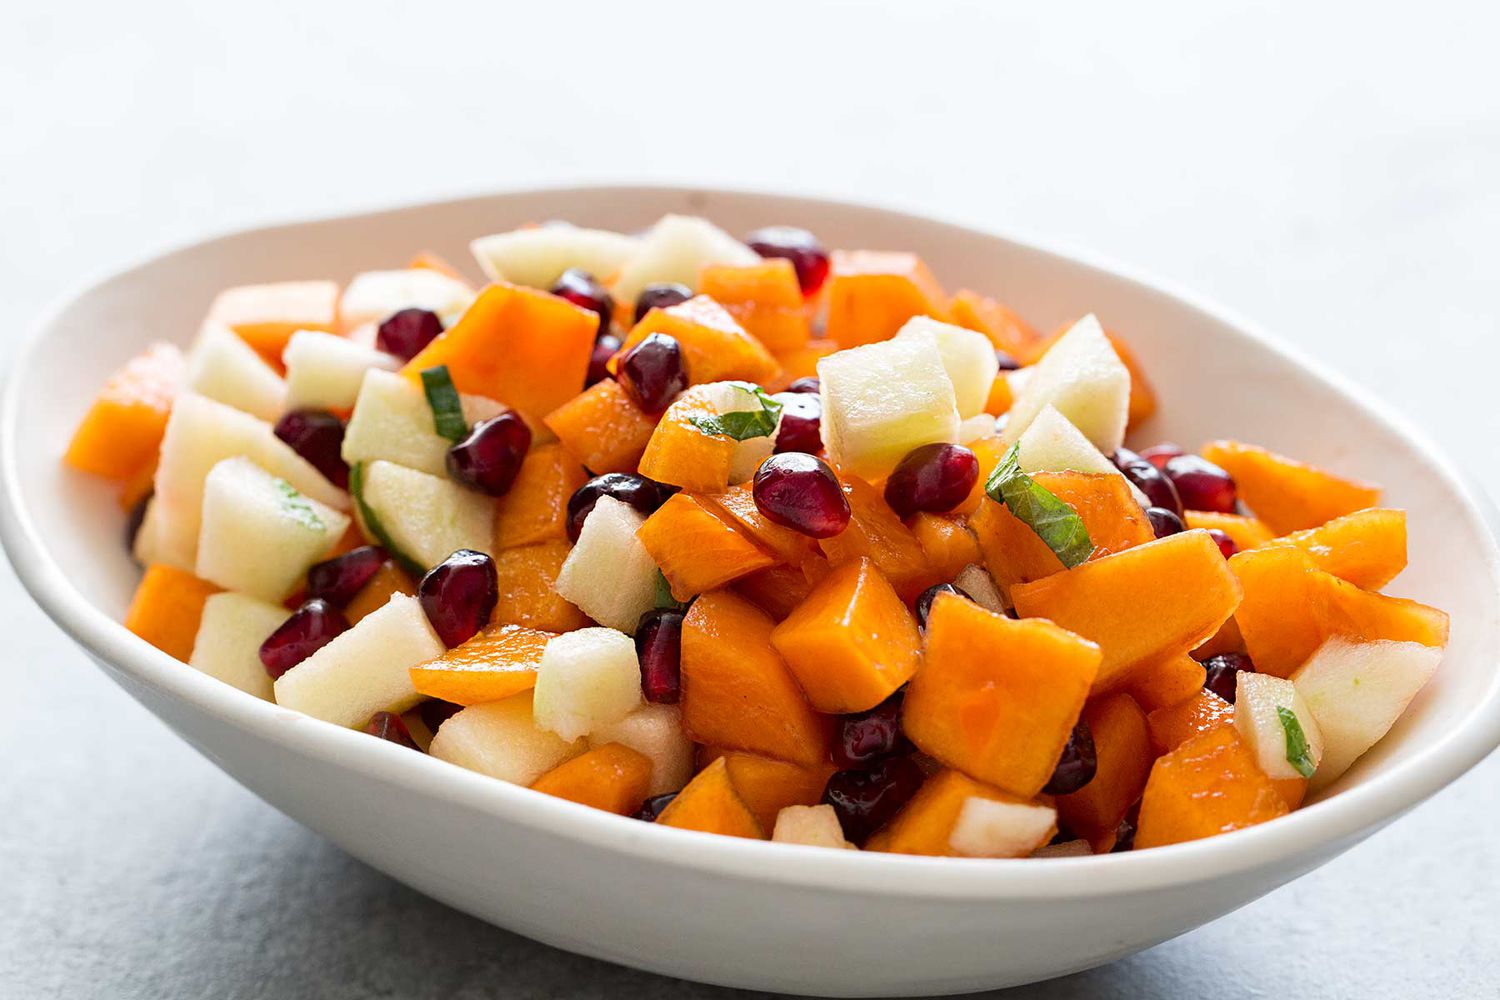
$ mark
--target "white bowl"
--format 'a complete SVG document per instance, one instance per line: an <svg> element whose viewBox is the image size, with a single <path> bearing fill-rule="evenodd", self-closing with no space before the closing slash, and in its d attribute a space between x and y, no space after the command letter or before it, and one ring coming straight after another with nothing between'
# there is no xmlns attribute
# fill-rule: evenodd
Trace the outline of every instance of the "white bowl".
<svg viewBox="0 0 1500 1000"><path fill-rule="evenodd" d="M504 194L243 232L168 253L90 286L48 315L11 371L0 419L3 476L0 533L19 577L48 614L135 698L247 788L366 862L449 905L544 942L638 968L713 983L796 993L852 996L960 992L1029 982L1093 966L1158 943L1233 909L1327 861L1446 785L1500 743L1500 562L1481 499L1434 450L1377 403L1222 313L1177 292L1078 259L942 222L863 206L772 195L678 189L602 187ZM1452 643L1439 674L1391 735L1318 801L1273 823L1213 839L1133 854L1047 861L930 859L788 847L655 827L533 793L262 702L189 669L118 625L138 575L121 544L122 517L109 490L59 465L69 433L106 375L153 338L188 339L218 288L301 276L346 279L359 270L394 266L424 247L464 262L470 237L552 217L621 230L635 230L667 211L705 214L735 233L768 223L805 224L834 246L914 249L947 285L993 292L1044 329L1091 309L1128 338L1145 362L1164 406L1140 441L1237 436L1387 486L1389 502L1411 511L1411 566L1393 588L1452 613Z"/></svg>

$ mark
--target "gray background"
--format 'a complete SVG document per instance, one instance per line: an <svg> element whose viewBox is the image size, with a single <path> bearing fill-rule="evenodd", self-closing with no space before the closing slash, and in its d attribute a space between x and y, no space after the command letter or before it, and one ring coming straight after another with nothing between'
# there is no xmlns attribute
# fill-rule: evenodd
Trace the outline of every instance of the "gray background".
<svg viewBox="0 0 1500 1000"><path fill-rule="evenodd" d="M421 4L16 3L0 13L0 349L7 355L42 305L88 275L164 245L266 220L536 183L628 179L764 186L877 200L1095 249L1218 298L1390 398L1493 490L1500 484L1494 456L1500 146L1500 80L1493 52L1497 14L1436 1L1385 14L1370 4L1021 5L744 3L484 5L484 11L429 0ZM170 735L85 662L0 570L0 661L9 697L0 718L0 995L17 998L718 996L726 994L569 956L491 928L430 902L355 862L251 797ZM1210 926L1113 966L1013 993L1015 997L1494 997L1500 990L1499 762L1493 758L1432 801L1327 867Z"/></svg>

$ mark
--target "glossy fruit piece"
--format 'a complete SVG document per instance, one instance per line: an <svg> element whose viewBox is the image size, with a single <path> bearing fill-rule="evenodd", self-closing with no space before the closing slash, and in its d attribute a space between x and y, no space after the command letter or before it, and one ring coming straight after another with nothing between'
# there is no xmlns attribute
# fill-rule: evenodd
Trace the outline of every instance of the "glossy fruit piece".
<svg viewBox="0 0 1500 1000"><path fill-rule="evenodd" d="M777 561L726 520L720 517L696 495L684 492L673 496L645 521L636 535L669 581L675 600L686 601L703 592L721 587L750 573L773 565Z"/></svg>
<svg viewBox="0 0 1500 1000"><path fill-rule="evenodd" d="M1234 539L1225 532L1218 529L1206 529L1208 534L1215 542L1224 558L1229 559L1238 552L1239 548Z"/></svg>
<svg viewBox="0 0 1500 1000"><path fill-rule="evenodd" d="M496 503L495 548L499 550L568 537L568 500L589 480L585 468L559 442L534 446L528 451L510 488Z"/></svg>
<svg viewBox="0 0 1500 1000"><path fill-rule="evenodd" d="M565 535L571 542L577 542L585 520L601 497L607 496L627 504L644 517L654 513L667 498L667 494L658 483L634 473L612 472L594 476L575 488L565 501Z"/></svg>
<svg viewBox="0 0 1500 1000"><path fill-rule="evenodd" d="M1214 636L1207 640L1191 652L1193 658L1203 662L1212 657L1225 653L1244 653L1245 649L1243 638L1233 617L1224 622Z"/></svg>
<svg viewBox="0 0 1500 1000"><path fill-rule="evenodd" d="M810 806L819 803L833 768L826 763L804 766L768 757L734 751L722 753L709 748L701 758L703 766L711 765L716 757L724 760L733 787L764 829L774 829L777 814L784 808L797 805Z"/></svg>
<svg viewBox="0 0 1500 1000"><path fill-rule="evenodd" d="M415 595L417 582L392 560L386 559L372 576L343 609L345 616L351 625L357 624L362 618L384 606L394 594Z"/></svg>
<svg viewBox="0 0 1500 1000"><path fill-rule="evenodd" d="M1010 369L1006 369L1002 363L1001 369L992 382L984 407L984 413L997 417L1006 414L1014 403L1015 396L1009 376Z"/></svg>
<svg viewBox="0 0 1500 1000"><path fill-rule="evenodd" d="M819 457L799 452L789 452L772 456L763 463L755 474L752 493L757 509L768 520L810 538L825 539L839 535L849 526L851 507L842 485L830 466Z"/></svg>
<svg viewBox="0 0 1500 1000"><path fill-rule="evenodd" d="M1196 530L1170 536L1083 564L1070 571L1013 587L1010 594L1021 617L1044 617L1099 644L1104 654L1093 689L1097 693L1124 685L1140 667L1192 649L1214 634L1236 609L1241 596L1239 583L1207 532Z"/></svg>
<svg viewBox="0 0 1500 1000"><path fill-rule="evenodd" d="M1237 510L1238 495L1235 481L1225 470L1199 456L1187 454L1169 458L1160 469L1173 483L1185 509L1222 513L1233 513Z"/></svg>
<svg viewBox="0 0 1500 1000"><path fill-rule="evenodd" d="M815 542L805 534L771 520L757 506L752 487L747 484L740 484L722 492L705 495L699 498L715 514L725 519L759 546L783 563L798 567L805 558L817 551Z"/></svg>
<svg viewBox="0 0 1500 1000"><path fill-rule="evenodd" d="M1096 700L1084 708L1083 719L1093 736L1097 765L1093 779L1077 791L1057 797L1057 809L1063 824L1077 835L1093 838L1116 829L1140 796L1155 758L1145 712L1128 694L1115 693Z"/></svg>
<svg viewBox="0 0 1500 1000"><path fill-rule="evenodd" d="M322 598L337 607L345 607L373 579L387 559L386 553L376 546L364 545L314 565L308 569L306 594L310 598Z"/></svg>
<svg viewBox="0 0 1500 1000"><path fill-rule="evenodd" d="M652 761L641 753L617 743L610 743L592 749L559 765L535 780L530 788L560 798L624 816L635 814L644 804L651 777Z"/></svg>
<svg viewBox="0 0 1500 1000"><path fill-rule="evenodd" d="M585 381L598 323L595 314L540 290L497 283L486 287L461 318L402 368L402 374L418 383L423 370L446 364L458 391L496 399L519 411L533 425L573 398Z"/></svg>
<svg viewBox="0 0 1500 1000"><path fill-rule="evenodd" d="M977 482L979 465L974 453L962 445L938 443L921 446L908 453L896 466L886 481L884 496L888 505L903 519L922 511L936 513L950 511L961 503L970 493Z"/></svg>
<svg viewBox="0 0 1500 1000"><path fill-rule="evenodd" d="M952 513L963 515L972 515L978 510L986 496L985 487L989 477L1004 458L1006 450L998 434L991 434L969 442L968 447L975 455L978 465L978 474L973 488L967 498L956 507Z"/></svg>
<svg viewBox="0 0 1500 1000"><path fill-rule="evenodd" d="M945 321L949 318L946 294L921 259L912 253L856 250L834 252L826 291L827 305L826 336L845 348L888 340L913 316L925 315Z"/></svg>
<svg viewBox="0 0 1500 1000"><path fill-rule="evenodd" d="M507 624L488 626L468 641L410 669L413 686L422 695L462 706L500 700L533 687L543 652L554 633Z"/></svg>
<svg viewBox="0 0 1500 1000"><path fill-rule="evenodd" d="M1317 527L1334 518L1378 505L1381 491L1376 487L1331 473L1255 446L1232 441L1213 441L1203 447L1203 457L1226 470L1235 479L1241 500L1278 535Z"/></svg>
<svg viewBox="0 0 1500 1000"><path fill-rule="evenodd" d="M811 297L819 291L827 278L830 267L830 258L827 250L809 230L793 226L777 225L755 230L746 236L744 242L760 256L770 262L784 260L792 266L801 295Z"/></svg>
<svg viewBox="0 0 1500 1000"><path fill-rule="evenodd" d="M960 519L938 514L919 513L908 521L909 527L921 548L934 574L940 578L952 580L968 565L980 562L982 558L976 537Z"/></svg>
<svg viewBox="0 0 1500 1000"><path fill-rule="evenodd" d="M1153 766L1143 794L1134 846L1136 850L1205 838L1278 818L1290 811L1271 781L1261 772L1232 726L1223 726L1193 738L1159 759Z"/></svg>
<svg viewBox="0 0 1500 1000"><path fill-rule="evenodd" d="M546 631L560 633L585 627L591 623L585 614L558 594L555 584L560 570L572 547L566 540L554 540L508 549L497 554L495 559L500 595L491 621L498 624L515 624Z"/></svg>
<svg viewBox="0 0 1500 1000"><path fill-rule="evenodd" d="M77 470L124 482L144 469L154 467L172 404L185 374L182 352L173 344L154 343L111 376L76 429L64 455L64 463Z"/></svg>
<svg viewBox="0 0 1500 1000"><path fill-rule="evenodd" d="M1324 641L1332 636L1418 642L1427 646L1446 646L1448 635L1448 617L1444 612L1413 601L1367 592L1316 567L1310 556L1295 547L1269 546L1239 554L1228 563L1244 587L1244 600L1234 616L1257 671L1285 678L1303 664Z"/></svg>
<svg viewBox="0 0 1500 1000"><path fill-rule="evenodd" d="M334 281L310 280L232 287L220 292L209 307L208 319L230 328L257 351L267 363L280 371L282 354L293 333L299 330L336 332L340 288Z"/></svg>
<svg viewBox="0 0 1500 1000"><path fill-rule="evenodd" d="M611 379L597 383L546 416L545 423L574 458L595 473L617 472L634 472L656 425L656 418L641 411L618 383Z"/></svg>
<svg viewBox="0 0 1500 1000"><path fill-rule="evenodd" d="M123 622L127 629L169 655L185 663L190 659L202 617L204 605L210 596L220 592L220 588L185 571L165 564L154 564L147 568L132 598Z"/></svg>
<svg viewBox="0 0 1500 1000"><path fill-rule="evenodd" d="M695 742L770 756L809 766L827 759L830 734L830 721L814 712L792 674L770 643L774 622L753 604L725 590L702 594L689 609L683 624L682 653L682 698L683 728Z"/></svg>
<svg viewBox="0 0 1500 1000"><path fill-rule="evenodd" d="M838 351L839 347L836 343L825 338L813 338L805 345L798 349L778 352L774 355L782 368L782 378L790 383L803 378L816 377L818 363L827 356Z"/></svg>
<svg viewBox="0 0 1500 1000"><path fill-rule="evenodd" d="M1056 796L1073 793L1092 782L1097 771L1098 761L1092 733L1087 722L1081 719L1073 728L1051 777L1043 789L1044 794Z"/></svg>
<svg viewBox="0 0 1500 1000"><path fill-rule="evenodd" d="M510 491L533 439L531 430L516 412L506 411L494 417L475 423L466 436L454 444L447 453L446 466L449 476L465 486L491 496L500 497Z"/></svg>
<svg viewBox="0 0 1500 1000"><path fill-rule="evenodd" d="M498 584L495 562L488 554L471 550L458 550L428 572L418 584L418 598L435 631L449 649L459 646L477 634L489 621L498 599Z"/></svg>
<svg viewBox="0 0 1500 1000"><path fill-rule="evenodd" d="M364 728L364 732L383 740L421 752L420 748L400 716L389 712L382 711L374 714Z"/></svg>
<svg viewBox="0 0 1500 1000"><path fill-rule="evenodd" d="M918 539L885 502L879 491L861 479L850 476L842 479L843 491L851 510L849 525L840 534L820 540L819 545L832 568L866 557L873 561L903 600L912 601L929 586L940 582Z"/></svg>
<svg viewBox="0 0 1500 1000"><path fill-rule="evenodd" d="M1152 506L1164 508L1181 517L1184 512L1181 500L1171 480L1156 466L1133 451L1122 447L1117 449L1110 457L1111 461L1130 482L1146 496Z"/></svg>
<svg viewBox="0 0 1500 1000"><path fill-rule="evenodd" d="M645 613L637 627L634 638L641 676L642 695L647 702L655 704L676 704L680 698L681 672L681 637L683 612L670 609L656 609Z"/></svg>
<svg viewBox="0 0 1500 1000"><path fill-rule="evenodd" d="M1177 704L1194 696L1205 685L1205 667L1186 653L1180 653L1143 667L1131 678L1127 689L1145 712Z"/></svg>
<svg viewBox="0 0 1500 1000"><path fill-rule="evenodd" d="M837 720L833 743L833 765L844 770L869 768L878 761L893 754L910 752L912 748L901 727L902 694L898 691L871 709L858 713L845 715Z"/></svg>
<svg viewBox="0 0 1500 1000"><path fill-rule="evenodd" d="M1047 340L1013 311L995 299L986 297L967 289L961 289L953 296L949 306L952 322L986 335L997 349L1024 363L1029 359L1039 356Z"/></svg>
<svg viewBox="0 0 1500 1000"><path fill-rule="evenodd" d="M1197 736L1223 726L1232 726L1234 706L1211 691L1203 690L1186 700L1170 706L1152 711L1146 716L1155 754L1160 755L1171 751Z"/></svg>
<svg viewBox="0 0 1500 1000"><path fill-rule="evenodd" d="M771 641L817 711L833 714L863 712L883 702L916 672L921 657L921 638L912 614L872 561L863 558L835 568L796 610L772 632Z"/></svg>
<svg viewBox="0 0 1500 1000"><path fill-rule="evenodd" d="M550 289L551 294L564 298L576 306L593 312L600 318L595 337L608 335L615 306L613 298L608 291L592 274L581 268L573 267L564 271Z"/></svg>
<svg viewBox="0 0 1500 1000"><path fill-rule="evenodd" d="M882 759L867 769L841 771L832 775L825 786L822 801L833 808L845 834L853 843L862 844L875 832L885 826L918 791L924 780L924 771L910 756L893 756Z"/></svg>
<svg viewBox="0 0 1500 1000"><path fill-rule="evenodd" d="M1407 564L1406 513L1402 510L1371 508L1333 519L1318 527L1285 535L1275 540L1274 544L1294 546L1307 553L1318 568L1366 590L1378 590L1400 573Z"/></svg>
<svg viewBox="0 0 1500 1000"><path fill-rule="evenodd" d="M1234 704L1236 700L1239 672L1254 671L1254 663L1247 654L1236 652L1228 652L1215 655L1203 661L1205 673L1201 687L1217 695L1229 704Z"/></svg>
<svg viewBox="0 0 1500 1000"><path fill-rule="evenodd" d="M779 564L748 575L734 585L733 590L770 616L776 622L782 621L808 596L813 586L800 566Z"/></svg>
<svg viewBox="0 0 1500 1000"><path fill-rule="evenodd" d="M720 757L691 780L664 809L656 820L661 825L684 829L752 839L766 839L766 832L733 786L726 762Z"/></svg>
<svg viewBox="0 0 1500 1000"><path fill-rule="evenodd" d="M720 393L715 386L696 386L681 395L662 417L651 436L639 463L639 472L655 481L670 484L692 492L709 493L721 491L728 485L738 442L722 435L709 435L691 421L718 415Z"/></svg>
<svg viewBox="0 0 1500 1000"><path fill-rule="evenodd" d="M738 324L773 354L798 350L806 344L810 335L810 323L793 262L782 259L768 259L757 264L745 266L716 265L705 268L700 279L699 292L720 304Z"/></svg>
<svg viewBox="0 0 1500 1000"><path fill-rule="evenodd" d="M776 394L775 398L783 405L782 419L775 446L775 452L802 452L816 455L822 451L821 428L822 406L820 396L814 393L788 391Z"/></svg>
<svg viewBox="0 0 1500 1000"><path fill-rule="evenodd" d="M1145 512L1156 538L1164 538L1170 535L1177 534L1187 530L1187 526L1183 519L1172 511L1161 507L1148 507Z"/></svg>
<svg viewBox="0 0 1500 1000"><path fill-rule="evenodd" d="M1250 549L1271 541L1274 535L1268 526L1254 517L1229 513L1190 511L1184 513L1184 521L1188 527L1220 531L1233 540L1238 550Z"/></svg>
<svg viewBox="0 0 1500 1000"><path fill-rule="evenodd" d="M683 303L651 312L632 328L623 345L621 363L631 349L650 335L661 334L675 341L681 349L690 383L694 385L727 380L741 380L758 384L766 383L777 377L780 367L766 347L737 323L733 317L718 303L703 294Z"/></svg>
<svg viewBox="0 0 1500 1000"><path fill-rule="evenodd" d="M931 612L932 607L938 597L944 594L948 594L962 598L969 599L969 595L953 583L941 583L928 588L917 597L913 605L916 623L919 629L925 632Z"/></svg>
<svg viewBox="0 0 1500 1000"><path fill-rule="evenodd" d="M634 304L631 325L639 324L649 312L655 309L667 309L687 301L693 297L693 291L685 285L672 282L659 282L646 285L641 291Z"/></svg>
<svg viewBox="0 0 1500 1000"><path fill-rule="evenodd" d="M444 331L442 319L434 312L420 308L407 308L399 310L382 320L377 328L375 346L380 351L394 356L403 361L409 361L424 349Z"/></svg>
<svg viewBox="0 0 1500 1000"><path fill-rule="evenodd" d="M1098 646L1047 621L1014 621L950 594L935 600L927 627L925 664L907 688L902 722L909 738L927 754L982 781L1025 798L1036 795L1050 779L1094 680L1101 658Z"/></svg>
<svg viewBox="0 0 1500 1000"><path fill-rule="evenodd" d="M294 410L282 415L273 427L275 435L315 468L330 482L341 489L347 488L349 480L349 468L341 456L345 430L344 422L331 412L315 410Z"/></svg>
<svg viewBox="0 0 1500 1000"><path fill-rule="evenodd" d="M1028 835L997 852L986 851L983 856L1024 857L1048 842L1056 831L1055 814L1051 808L1013 796L977 781L955 770L945 769L927 778L917 793L885 827L866 842L866 850L929 856L964 856L964 836L960 826L962 816L976 808L969 803L991 803L1023 809L1031 821Z"/></svg>
<svg viewBox="0 0 1500 1000"><path fill-rule="evenodd" d="M911 318L897 333L896 340L916 338L934 344L941 364L954 391L955 405L961 420L969 420L981 416L994 380L998 373L999 357L983 334L924 316Z"/></svg>
<svg viewBox="0 0 1500 1000"><path fill-rule="evenodd" d="M690 385L685 354L676 340L664 334L654 333L634 342L628 347L622 347L616 362L616 379L644 412L659 415Z"/></svg>
<svg viewBox="0 0 1500 1000"><path fill-rule="evenodd" d="M277 680L351 628L340 611L325 601L314 599L303 603L260 646L259 655L268 675Z"/></svg>

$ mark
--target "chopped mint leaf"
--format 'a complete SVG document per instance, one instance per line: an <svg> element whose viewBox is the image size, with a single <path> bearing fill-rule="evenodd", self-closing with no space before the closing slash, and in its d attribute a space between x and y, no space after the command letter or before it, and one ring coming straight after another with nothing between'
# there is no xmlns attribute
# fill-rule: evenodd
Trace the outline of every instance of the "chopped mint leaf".
<svg viewBox="0 0 1500 1000"><path fill-rule="evenodd" d="M467 434L469 429L463 414L460 396L453 382L447 366L437 366L420 372L425 394L432 413L436 432L443 437L453 441L459 441Z"/></svg>
<svg viewBox="0 0 1500 1000"><path fill-rule="evenodd" d="M285 480L278 477L273 479L274 488L280 493L282 510L300 525L313 531L324 531L327 527L308 499Z"/></svg>
<svg viewBox="0 0 1500 1000"><path fill-rule="evenodd" d="M987 480L985 490L991 498L1009 508L1012 514L1028 526L1054 552L1065 567L1070 569L1086 561L1095 550L1081 517L1071 508L1021 470L1019 460L1019 446L1014 444Z"/></svg>
<svg viewBox="0 0 1500 1000"><path fill-rule="evenodd" d="M738 385L739 389L754 398L760 405L760 410L736 411L702 417L692 417L689 421L705 434L727 436L737 441L769 436L775 433L783 404L771 397L760 386Z"/></svg>
<svg viewBox="0 0 1500 1000"><path fill-rule="evenodd" d="M672 593L670 585L662 572L658 568L655 584L655 595L654 608L665 610L682 610L687 607L687 603L677 601Z"/></svg>
<svg viewBox="0 0 1500 1000"><path fill-rule="evenodd" d="M1312 778L1317 766L1312 759L1305 734L1295 713L1289 708L1278 706L1276 712L1285 733L1286 749L1286 759L1303 778Z"/></svg>

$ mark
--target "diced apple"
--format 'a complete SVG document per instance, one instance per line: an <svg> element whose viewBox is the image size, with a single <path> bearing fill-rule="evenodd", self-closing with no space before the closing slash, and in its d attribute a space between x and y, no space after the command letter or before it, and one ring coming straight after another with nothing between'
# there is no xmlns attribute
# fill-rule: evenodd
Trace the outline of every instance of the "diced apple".
<svg viewBox="0 0 1500 1000"><path fill-rule="evenodd" d="M623 263L613 287L617 301L633 303L647 284L665 282L680 283L691 289L697 289L700 272L706 266L716 264L746 266L758 263L760 258L752 249L701 217L668 214L662 217L642 239L636 253Z"/></svg>
<svg viewBox="0 0 1500 1000"><path fill-rule="evenodd" d="M775 842L840 849L855 849L854 845L846 840L836 813L831 805L821 804L815 806L795 805L784 807L778 812L771 839Z"/></svg>
<svg viewBox="0 0 1500 1000"><path fill-rule="evenodd" d="M762 410L762 404L753 392L754 386L747 382L725 381L700 385L690 390L719 414ZM748 438L734 443L734 450L731 456L728 485L736 485L751 479L762 463L772 454L781 423L781 416L779 413L769 435Z"/></svg>
<svg viewBox="0 0 1500 1000"><path fill-rule="evenodd" d="M994 417L988 414L982 413L965 419L960 423L956 437L957 444L968 445L982 438L993 436L996 432L996 421Z"/></svg>
<svg viewBox="0 0 1500 1000"><path fill-rule="evenodd" d="M1001 801L971 795L962 805L949 837L949 847L958 855L972 857L1007 858L1027 856L1047 843L1055 833L1057 814L1053 807L1036 803Z"/></svg>
<svg viewBox="0 0 1500 1000"><path fill-rule="evenodd" d="M646 704L616 722L596 727L589 739L590 749L612 743L619 743L650 758L653 766L648 795L653 796L680 790L693 777L695 748L682 729L680 709L676 705Z"/></svg>
<svg viewBox="0 0 1500 1000"><path fill-rule="evenodd" d="M422 700L412 685L409 668L442 654L446 648L429 623L418 599L395 593L387 604L362 619L273 682L276 704L345 727L362 727L376 711L400 713Z"/></svg>
<svg viewBox="0 0 1500 1000"><path fill-rule="evenodd" d="M350 466L379 459L438 476L446 476L446 455L453 442L437 433L431 408L421 387L412 381L389 371L371 369L365 373L346 429L341 455ZM485 397L463 395L460 400L469 425L499 414L505 407Z"/></svg>
<svg viewBox="0 0 1500 1000"><path fill-rule="evenodd" d="M888 474L906 454L924 444L956 441L959 423L953 388L932 335L918 332L903 338L870 344L830 354L817 363L823 412L821 424L822 440L832 462L854 475L872 480Z"/></svg>
<svg viewBox="0 0 1500 1000"><path fill-rule="evenodd" d="M1071 471L1124 476L1062 413L1047 405L1036 417L1018 441L1020 466L1026 473ZM1133 484L1126 480L1136 501L1144 507L1150 506L1150 500Z"/></svg>
<svg viewBox="0 0 1500 1000"><path fill-rule="evenodd" d="M655 605L658 568L636 534L645 517L624 502L611 497L601 497L585 519L579 537L560 570L555 586L557 593L598 623L633 635L641 616Z"/></svg>
<svg viewBox="0 0 1500 1000"><path fill-rule="evenodd" d="M147 499L142 520L137 530L131 556L141 565L146 566L159 562L173 562L162 549L160 538L160 504L157 498L153 496Z"/></svg>
<svg viewBox="0 0 1500 1000"><path fill-rule="evenodd" d="M208 321L201 329L197 339L187 355L187 373L184 384L188 390L238 409L265 421L275 421L285 407L286 387L281 378L252 347L226 326Z"/></svg>
<svg viewBox="0 0 1500 1000"><path fill-rule="evenodd" d="M983 334L924 316L917 316L908 321L896 335L897 339L929 333L934 337L942 363L953 385L957 409L961 420L982 415L999 367L993 343ZM985 434L994 432L992 426Z"/></svg>
<svg viewBox="0 0 1500 1000"><path fill-rule="evenodd" d="M1281 710L1291 711L1307 745L1307 756L1312 767L1317 769L1323 756L1324 743L1318 722L1292 681L1267 674L1243 671L1237 675L1234 723L1242 739L1263 772L1273 780L1305 777L1291 761L1289 725L1283 721Z"/></svg>
<svg viewBox="0 0 1500 1000"><path fill-rule="evenodd" d="M563 271L575 267L581 268L602 281L617 273L636 252L640 242L637 238L610 231L549 224L482 237L471 242L471 250L478 264L491 281L501 281L549 290Z"/></svg>
<svg viewBox="0 0 1500 1000"><path fill-rule="evenodd" d="M430 746L431 756L485 775L527 787L543 774L583 752L585 745L583 741L570 742L534 724L532 707L533 691L527 690L500 701L477 704L463 709L442 723Z"/></svg>
<svg viewBox="0 0 1500 1000"><path fill-rule="evenodd" d="M310 408L347 410L354 406L366 373L370 368L395 372L402 365L401 360L395 356L371 349L345 337L318 331L298 331L293 334L283 355L286 371L286 409Z"/></svg>
<svg viewBox="0 0 1500 1000"><path fill-rule="evenodd" d="M536 724L570 741L590 735L597 728L619 722L642 704L640 668L632 638L612 628L590 627L556 636L547 642L537 671L533 707Z"/></svg>
<svg viewBox="0 0 1500 1000"><path fill-rule="evenodd" d="M299 493L293 486L240 456L217 463L206 478L195 575L228 590L237 591L270 602L281 602L301 584L310 565L327 557L349 526L350 517Z"/></svg>
<svg viewBox="0 0 1500 1000"><path fill-rule="evenodd" d="M1101 453L1110 454L1122 444L1127 422L1131 379L1129 372L1110 343L1097 319L1090 313L1056 341L1033 367L1032 372L1009 411L1003 442L1008 445L1018 440L1042 411L1049 406L1057 408Z"/></svg>
<svg viewBox="0 0 1500 1000"><path fill-rule="evenodd" d="M1356 760L1385 735L1432 676L1442 658L1443 649L1412 642L1384 641L1355 642L1338 636L1327 640L1291 678L1320 729L1325 752L1311 783L1312 790L1323 788L1343 774Z"/></svg>
<svg viewBox="0 0 1500 1000"><path fill-rule="evenodd" d="M287 608L243 594L226 592L211 595L205 603L189 665L234 687L268 701L273 700L273 684L259 657L259 647L288 617Z"/></svg>
<svg viewBox="0 0 1500 1000"><path fill-rule="evenodd" d="M355 276L344 291L339 303L339 317L345 329L351 329L365 323L380 323L397 311L409 308L419 308L438 314L446 325L457 319L473 301L474 292L465 282L429 268L413 268L400 270L364 272Z"/></svg>
<svg viewBox="0 0 1500 1000"><path fill-rule="evenodd" d="M960 571L953 581L954 586L962 591L981 607L998 614L1005 614L1006 605L999 589L990 573L983 567L976 564L969 564Z"/></svg>
<svg viewBox="0 0 1500 1000"><path fill-rule="evenodd" d="M430 570L460 548L490 553L493 548L494 499L464 488L448 478L432 475L386 461L375 461L363 466L359 475L360 514L366 533L410 562Z"/></svg>

